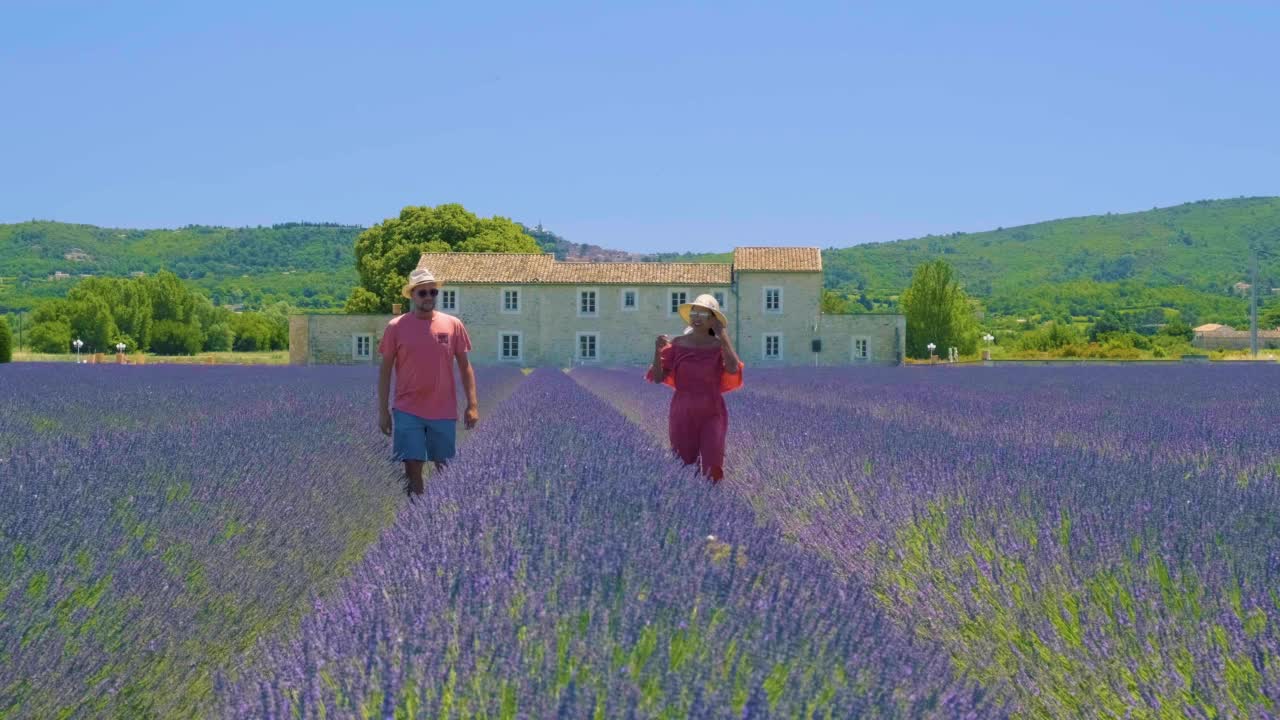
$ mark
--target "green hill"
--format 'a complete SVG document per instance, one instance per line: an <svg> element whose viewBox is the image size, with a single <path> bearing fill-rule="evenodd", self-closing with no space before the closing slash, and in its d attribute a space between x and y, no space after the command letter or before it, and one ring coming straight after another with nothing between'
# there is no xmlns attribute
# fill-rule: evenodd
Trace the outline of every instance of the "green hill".
<svg viewBox="0 0 1280 720"><path fill-rule="evenodd" d="M957 233L823 251L826 286L855 297L864 295L882 302L902 291L909 282L913 267L939 256L953 264L970 294L982 300L989 312L998 315L1097 315L1102 308L1133 311L1167 308L1181 310L1187 320L1244 322L1246 302L1232 287L1249 279L1249 246L1253 242L1271 254L1259 259L1260 300L1272 301L1269 288L1280 287L1280 198L1267 197L1195 202L1143 212L1072 218L977 233Z"/></svg>
<svg viewBox="0 0 1280 720"><path fill-rule="evenodd" d="M1269 290L1280 285L1280 198L1266 197L1194 202L1150 211L1065 219L978 233L962 233L823 250L826 286L859 301L853 308L891 309L918 264L939 256L953 263L970 293L996 316L1090 317L1109 309L1148 316L1153 323L1176 309L1187 322L1244 323L1248 304L1232 287L1248 278L1248 246L1253 242L1271 253L1261 259L1259 276L1265 305L1280 302ZM27 309L42 298L62 296L80 274L123 276L167 268L208 293L216 303L257 307L283 299L297 307L321 310L340 307L356 280L353 264L353 242L363 227L328 224L290 223L251 228L191 226L173 230L129 230L51 222L0 225L0 312ZM571 242L542 228L526 229L544 250L561 256L596 259L729 260L729 254L634 255ZM49 280L56 272L70 275L66 280Z"/></svg>
<svg viewBox="0 0 1280 720"><path fill-rule="evenodd" d="M142 230L104 228L88 225L37 221L0 226L0 311L27 309L40 299L63 296L79 275L126 277L133 273L151 274L165 268L208 292L218 303L260 305L284 299L299 307L320 308L340 306L355 281L353 241L363 228L330 224L286 223L269 227L237 228L190 226L178 229ZM59 272L68 275L67 279L51 279Z"/></svg>

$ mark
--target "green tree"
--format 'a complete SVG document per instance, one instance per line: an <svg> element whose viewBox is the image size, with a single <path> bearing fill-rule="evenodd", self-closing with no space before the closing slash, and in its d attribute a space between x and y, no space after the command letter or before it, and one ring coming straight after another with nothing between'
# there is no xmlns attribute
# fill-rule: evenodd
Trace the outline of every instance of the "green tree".
<svg viewBox="0 0 1280 720"><path fill-rule="evenodd" d="M1017 344L1019 349L1045 352L1080 343L1083 339L1074 326L1054 321L1042 327L1025 333L1020 336Z"/></svg>
<svg viewBox="0 0 1280 720"><path fill-rule="evenodd" d="M834 291L827 289L822 290L821 305L821 312L825 314L850 314L852 311L850 302L848 298Z"/></svg>
<svg viewBox="0 0 1280 720"><path fill-rule="evenodd" d="M1126 318L1115 311L1106 310L1089 329L1088 337L1090 342L1105 341L1110 334L1124 334L1129 332L1132 326Z"/></svg>
<svg viewBox="0 0 1280 720"><path fill-rule="evenodd" d="M389 312L391 303L396 302L407 276L416 266L421 254L425 252L481 252L536 253L541 251L535 239L524 232L521 226L504 217L479 218L457 203L434 206L409 206L402 209L398 217L388 219L359 234L355 243L355 257L360 286L378 299L377 312ZM357 307L367 309L370 303L364 298L357 301Z"/></svg>
<svg viewBox="0 0 1280 720"><path fill-rule="evenodd" d="M72 334L83 341L85 352L110 352L119 330L115 323L110 306L104 297L92 295L83 295L74 299L69 299L70 309L69 322Z"/></svg>
<svg viewBox="0 0 1280 720"><path fill-rule="evenodd" d="M1194 332L1191 326L1179 319L1174 319L1165 324L1160 330L1160 334L1170 337L1177 338L1190 342L1194 336Z"/></svg>
<svg viewBox="0 0 1280 720"><path fill-rule="evenodd" d="M1265 329L1280 328L1280 302L1259 311L1258 321L1259 327Z"/></svg>
<svg viewBox="0 0 1280 720"><path fill-rule="evenodd" d="M13 339L7 316L0 315L0 363L8 363L12 361Z"/></svg>
<svg viewBox="0 0 1280 720"><path fill-rule="evenodd" d="M176 275L167 271L161 271L151 278L144 279L151 302L152 316L155 321L170 320L185 324L190 320L195 302L193 294Z"/></svg>
<svg viewBox="0 0 1280 720"><path fill-rule="evenodd" d="M234 339L234 333L229 325L225 323L220 322L211 326L205 333L205 338L204 349L209 351L220 352L229 351L233 349Z"/></svg>
<svg viewBox="0 0 1280 720"><path fill-rule="evenodd" d="M929 355L928 344L933 342L941 355L949 347L957 347L962 354L970 354L976 351L977 339L977 327L973 308L950 264L940 259L916 266L911 283L901 297L901 304L906 320L906 349L909 357L926 359Z"/></svg>
<svg viewBox="0 0 1280 720"><path fill-rule="evenodd" d="M105 300L121 338L127 337L131 348L144 348L148 345L152 320L152 301L146 287L141 281L116 278L89 278L80 282L68 292L67 299L73 302L95 297ZM118 340L112 339L112 346Z"/></svg>
<svg viewBox="0 0 1280 720"><path fill-rule="evenodd" d="M356 287L351 292L344 306L344 312L348 314L378 314L382 313L383 304L381 299L374 293L362 287Z"/></svg>
<svg viewBox="0 0 1280 720"><path fill-rule="evenodd" d="M287 327L281 328L282 321L279 316L265 313L247 312L233 316L230 326L234 334L234 350L251 352L278 349L287 349Z"/></svg>
<svg viewBox="0 0 1280 720"><path fill-rule="evenodd" d="M71 327L66 321L54 319L33 324L28 332L28 342L32 352L62 354L71 352Z"/></svg>
<svg viewBox="0 0 1280 720"><path fill-rule="evenodd" d="M183 323L176 320L167 319L158 321L154 325L152 331L151 352L163 355L193 355L199 352L202 346L203 340L199 327L191 323Z"/></svg>

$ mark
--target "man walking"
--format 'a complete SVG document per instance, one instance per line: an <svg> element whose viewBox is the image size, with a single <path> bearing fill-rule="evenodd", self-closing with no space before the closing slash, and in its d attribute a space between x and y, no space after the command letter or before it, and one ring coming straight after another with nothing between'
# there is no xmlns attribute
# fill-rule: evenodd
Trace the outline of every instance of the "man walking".
<svg viewBox="0 0 1280 720"><path fill-rule="evenodd" d="M402 293L410 302L412 311L394 318L389 322L380 342L379 351L382 358L378 383L379 428L385 435L393 435L394 457L403 461L407 478L406 491L410 496L424 493L423 471L426 460L432 460L437 471L443 470L455 453L457 402L452 363L457 363L466 397L465 424L469 430L477 424L479 417L475 377L467 354L472 348L466 329L458 318L435 310L441 284L428 269L418 268L411 273ZM387 409L393 369L395 376L395 396L392 410Z"/></svg>

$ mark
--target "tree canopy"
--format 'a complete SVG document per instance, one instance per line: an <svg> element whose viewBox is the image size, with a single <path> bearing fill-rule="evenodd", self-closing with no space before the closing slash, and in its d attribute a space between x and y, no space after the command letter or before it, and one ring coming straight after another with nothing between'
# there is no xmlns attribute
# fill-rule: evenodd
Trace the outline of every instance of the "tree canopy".
<svg viewBox="0 0 1280 720"><path fill-rule="evenodd" d="M37 305L31 316L32 323L28 336L32 349L38 352L68 353L72 339L81 339L87 352L113 352L117 343L124 343L128 351L149 351L165 354L192 354L205 350L266 350L287 348L287 316L291 308L279 303L259 312L236 313L225 307L217 307L206 297L190 288L172 273L163 271L152 277L132 278L88 278L71 287L65 298L50 299Z"/></svg>
<svg viewBox="0 0 1280 720"><path fill-rule="evenodd" d="M973 308L949 263L939 259L918 266L907 289L902 296L901 302L906 322L906 353L911 358L927 358L930 354L927 344L934 343L939 354L945 353L945 348L956 347L963 354L974 353L977 342L977 329Z"/></svg>
<svg viewBox="0 0 1280 720"><path fill-rule="evenodd" d="M0 363L9 363L12 359L13 339L7 317L0 315Z"/></svg>
<svg viewBox="0 0 1280 720"><path fill-rule="evenodd" d="M360 285L348 296L347 312L389 312L392 304L399 301L401 289L408 275L416 266L423 252L478 252L541 253L540 245L519 225L506 217L479 218L459 204L444 204L437 206L410 206L403 208L397 217L387 219L361 233L355 241L355 261Z"/></svg>

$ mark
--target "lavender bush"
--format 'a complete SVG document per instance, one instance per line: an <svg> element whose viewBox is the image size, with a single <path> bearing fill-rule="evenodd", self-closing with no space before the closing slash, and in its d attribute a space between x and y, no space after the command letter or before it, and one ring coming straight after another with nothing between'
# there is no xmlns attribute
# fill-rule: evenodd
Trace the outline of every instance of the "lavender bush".
<svg viewBox="0 0 1280 720"><path fill-rule="evenodd" d="M301 617L306 599L342 576L402 505L398 467L389 461L389 441L376 431L374 377L368 368L247 368L184 366L83 366L19 364L0 369L0 641L0 717L198 717L210 711L213 669L233 665L261 634ZM482 372L481 385L489 399L509 392L521 379L517 369Z"/></svg>
<svg viewBox="0 0 1280 720"><path fill-rule="evenodd" d="M862 578L901 625L943 643L959 670L975 678L1014 713L1031 716L1236 717L1270 715L1280 694L1277 571L1280 567L1278 427L1272 419L1278 398L1275 368L1211 368L1047 370L912 372L884 369L751 372L747 390L728 396L731 415L727 487L753 504L761 518L780 523L786 535L851 577ZM661 438L670 391L636 385L637 371L575 370L574 376Z"/></svg>
<svg viewBox="0 0 1280 720"><path fill-rule="evenodd" d="M501 416L477 433L448 472L429 483L424 503L400 515L338 592L317 602L295 638L264 643L251 669L223 685L228 717L600 717L955 717L999 715L974 685L958 677L936 646L895 629L862 584L839 578L818 558L780 541L776 526L759 522L747 504L696 479L648 435L556 370L539 370L521 386Z"/></svg>
<svg viewBox="0 0 1280 720"><path fill-rule="evenodd" d="M430 478L422 502L406 504L387 441L375 428L371 369L9 365L0 370L0 718L12 717L1089 717L1264 717L1274 715L1280 692L1280 427L1273 419L1279 376L1267 367L944 370L879 369L748 370L746 389L727 396L731 417L726 481L713 488L666 450L667 388L642 383L639 370L480 371L483 419L446 473Z"/></svg>

